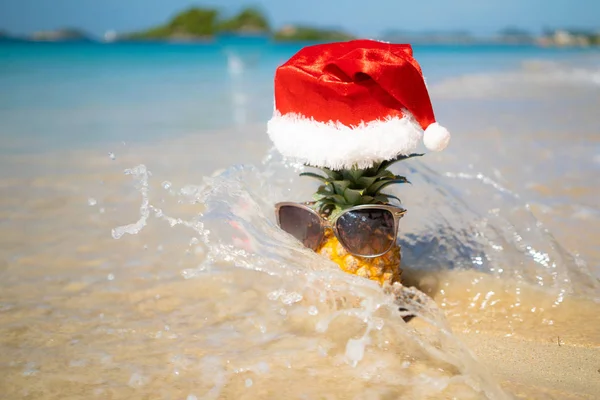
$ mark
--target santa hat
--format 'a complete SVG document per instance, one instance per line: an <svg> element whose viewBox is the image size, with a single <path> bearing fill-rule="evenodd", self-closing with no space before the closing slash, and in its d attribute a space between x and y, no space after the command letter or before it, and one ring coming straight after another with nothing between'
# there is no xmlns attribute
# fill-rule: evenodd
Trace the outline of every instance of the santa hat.
<svg viewBox="0 0 600 400"><path fill-rule="evenodd" d="M436 122L430 99L420 66L413 57L411 46L406 44L393 44L367 40L354 40L346 42L323 44L305 47L277 69L275 77L275 113L268 123L267 131L276 148L285 156L313 166L334 169L350 168L354 166L365 168L376 162L392 159L402 154L406 155L415 151L421 140L429 150L442 151L450 140L449 132Z"/></svg>

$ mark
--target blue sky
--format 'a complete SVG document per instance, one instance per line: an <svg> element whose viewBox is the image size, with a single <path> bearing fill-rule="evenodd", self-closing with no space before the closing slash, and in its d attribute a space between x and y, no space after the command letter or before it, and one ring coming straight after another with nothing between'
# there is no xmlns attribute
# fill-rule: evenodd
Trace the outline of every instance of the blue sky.
<svg viewBox="0 0 600 400"><path fill-rule="evenodd" d="M387 29L399 29L412 31L465 29L477 34L490 34L509 25L521 27L536 32L543 28L578 27L600 30L600 0L415 0L411 1L393 0L257 0L250 1L230 0L194 1L190 0L0 0L0 28L13 33L23 34L38 30L54 29L62 27L79 27L99 36L107 30L128 31L140 29L164 22L173 13L194 5L217 7L225 14L233 13L245 5L256 5L264 10L275 27L290 23L307 23L320 26L341 27L359 35L374 36Z"/></svg>

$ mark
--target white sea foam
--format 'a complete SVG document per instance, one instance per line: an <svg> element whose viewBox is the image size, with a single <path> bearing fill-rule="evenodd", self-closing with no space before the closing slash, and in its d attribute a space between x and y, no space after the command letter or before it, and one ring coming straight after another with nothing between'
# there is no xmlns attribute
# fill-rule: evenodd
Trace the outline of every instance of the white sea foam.
<svg viewBox="0 0 600 400"><path fill-rule="evenodd" d="M387 384L411 388L413 394L441 395L466 391L466 396L484 393L487 398L504 398L503 392L454 336L438 306L417 289L398 286L393 296L387 295L373 282L341 272L336 266L300 245L297 241L278 229L274 222L272 205L279 200L301 200L310 196L310 186L299 183L291 187L288 182L297 182L297 167L286 163L273 151L260 166L235 166L204 180L204 184L191 189L189 185L171 192L181 203L202 204L203 211L191 219L170 217L169 210L155 206L152 193L143 189L151 186L149 173L133 174L142 195L141 218L146 224L135 223L116 228L116 232L141 233L139 229L154 224L185 227L206 249L206 259L196 268L183 271L186 279L201 280L230 270L246 270L276 279L279 284L260 294L270 306L260 314L252 317L262 340L283 340L294 326L294 322L315 327L295 338L284 368L298 368L313 357L325 357L335 364L343 363L358 372L376 368L379 374L394 368L391 360L379 352L386 342L381 335L402 342L403 350L415 363L399 365L398 375L385 377ZM597 289L585 270L542 229L520 198L483 174L446 173L446 179L415 161L411 169L411 180L418 189L411 195L419 201L409 205L411 217L402 223L402 236L404 265L412 270L469 269L485 273L473 281L473 286L486 277L514 283L514 315L519 315L518 307L527 300L522 297L523 287L539 286L554 296L554 307L560 306L566 294L591 294ZM215 330L207 327L205 346L219 354L218 348L226 348L238 355L226 358L241 372L248 363L265 363L274 376L278 375L273 352L249 352L241 343L238 335L255 331L241 332L223 326ZM207 356L203 364L211 386L206 394L210 397L218 396L235 379L219 356ZM487 290L459 308L487 309L494 308L503 295L501 291ZM413 314L426 324L426 329L416 329L404 324L400 316ZM344 344L344 350L332 356L327 344L333 335ZM432 365L443 364L458 372L440 374ZM236 316L235 303L229 303L220 313ZM245 290L239 287L229 287L237 297ZM146 167L140 166L128 171L146 171ZM285 327L277 321L282 319L291 325ZM473 196L484 196L485 200L475 201ZM346 326L347 333L341 332L339 326ZM469 206L463 197L470 195ZM261 382L253 379L252 388ZM407 311L398 312L399 305Z"/></svg>
<svg viewBox="0 0 600 400"><path fill-rule="evenodd" d="M465 98L510 98L514 99L525 98L542 98L554 95L557 89L563 89L563 95L569 96L579 92L589 92L598 93L600 89L600 68L595 61L582 66L567 63L538 60L529 60L523 62L520 69L506 71L473 73L450 78L431 86L430 90L436 98L460 99ZM565 88L568 92L564 92Z"/></svg>

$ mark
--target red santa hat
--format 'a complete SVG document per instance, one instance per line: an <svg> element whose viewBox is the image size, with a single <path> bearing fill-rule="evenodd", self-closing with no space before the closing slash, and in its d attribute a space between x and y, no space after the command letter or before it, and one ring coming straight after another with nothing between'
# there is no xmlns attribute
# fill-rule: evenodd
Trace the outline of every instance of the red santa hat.
<svg viewBox="0 0 600 400"><path fill-rule="evenodd" d="M447 146L450 139L450 133L436 122L430 99L420 66L413 57L412 46L405 44L393 44L368 40L354 40L346 42L323 44L305 47L277 69L275 77L275 108L273 117L269 120L267 131L276 148L285 156L313 166L334 169L350 168L354 166L365 168L379 162L414 152L422 139L427 148L434 151L441 151Z"/></svg>

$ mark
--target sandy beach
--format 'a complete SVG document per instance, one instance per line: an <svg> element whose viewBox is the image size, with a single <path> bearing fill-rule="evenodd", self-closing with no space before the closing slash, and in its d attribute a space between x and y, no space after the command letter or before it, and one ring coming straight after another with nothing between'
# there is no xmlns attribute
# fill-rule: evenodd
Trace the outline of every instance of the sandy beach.
<svg viewBox="0 0 600 400"><path fill-rule="evenodd" d="M299 201L309 199L316 186L297 175L303 168L283 161L270 150L263 117L271 111L271 68L290 49L246 50L268 60L247 69L260 80L247 79L246 70L229 76L225 56L211 47L210 57L185 49L148 47L136 55L120 49L93 49L93 63L79 57L80 49L66 51L64 61L47 52L11 60L12 97L1 98L0 125L0 392L5 399L345 399L595 399L600 391L600 211L598 115L597 53L549 54L559 61L538 60L547 55L537 48L515 56L512 49L452 50L488 66L512 57L517 63L504 71L465 71L438 79L429 83L438 118L453 130L452 146L446 151L395 166L413 183L394 190L408 210L400 229L404 288L397 289L401 300L416 317L407 324L400 317L397 301L371 282L342 273L334 264L303 248L274 225L273 204L280 200ZM456 59L455 54L424 49L431 67Z"/></svg>
<svg viewBox="0 0 600 400"><path fill-rule="evenodd" d="M329 393L330 398L351 398L358 392L377 397L381 388L409 398L517 398L593 399L600 389L598 357L600 353L599 304L589 299L569 296L557 306L556 292L476 271L425 271L405 265L404 280L434 298L452 331L452 345L442 345L441 350L452 354L452 346L465 347L483 378L459 362L453 368L438 366L443 361L424 355L421 346L410 345L385 327L395 323L388 310L381 316L386 323L372 350L363 358L364 367L352 368L341 361L332 365L319 352L341 358L348 335L355 338L361 324L349 317L323 334L315 333L315 317L304 310L316 303L322 316L333 316L337 310L327 302L312 303L311 292L331 278L341 283L338 294L365 296L373 288L348 289L339 273L326 262L318 268L334 277L312 277L315 286L302 289L290 280L283 285L275 272L265 274L250 267L233 268L221 260L208 275L201 266L206 252L188 229L151 217L141 233L116 240L111 237L111 229L138 220L141 197L133 177L122 172L148 159L152 174L149 181L150 204L161 205L168 214L189 222L204 206L181 203L182 196L172 195L191 182L234 164L236 159L259 165L269 147L266 141L240 142L235 132L214 134L223 144L229 136L238 151L213 151L200 158L188 149L211 143L210 135L133 149L122 145L120 151L79 152L3 158L18 173L2 179L2 244L3 276L1 325L3 386L7 398L77 398L81 392L101 398L153 398L155 393L183 398L207 394L207 398L278 398L286 390L302 392L306 375L328 377L313 382L309 393ZM401 384L419 371L430 373L439 369L441 385L445 375L472 379L489 392L484 396L463 383L450 383L446 390L428 392L425 383ZM428 322L416 317L407 327L397 326L403 333L415 330L426 337L439 331L443 321ZM415 365L395 372L395 378L369 375L366 371L382 363L389 374L396 370L390 357L393 353ZM250 350L255 336L277 331L278 340L269 339L261 350ZM202 362L211 350L225 346L234 352L212 358L213 368ZM276 291L301 294L303 301L274 299ZM357 373L365 380L358 389L346 380ZM288 362L295 367L288 373L273 366ZM206 368L222 372L222 376L208 374ZM575 231L562 231L561 236L575 235ZM213 344L205 342L214 330ZM316 349L300 357L306 347ZM278 318L285 309L285 322ZM233 332L246 332L246 339Z"/></svg>

